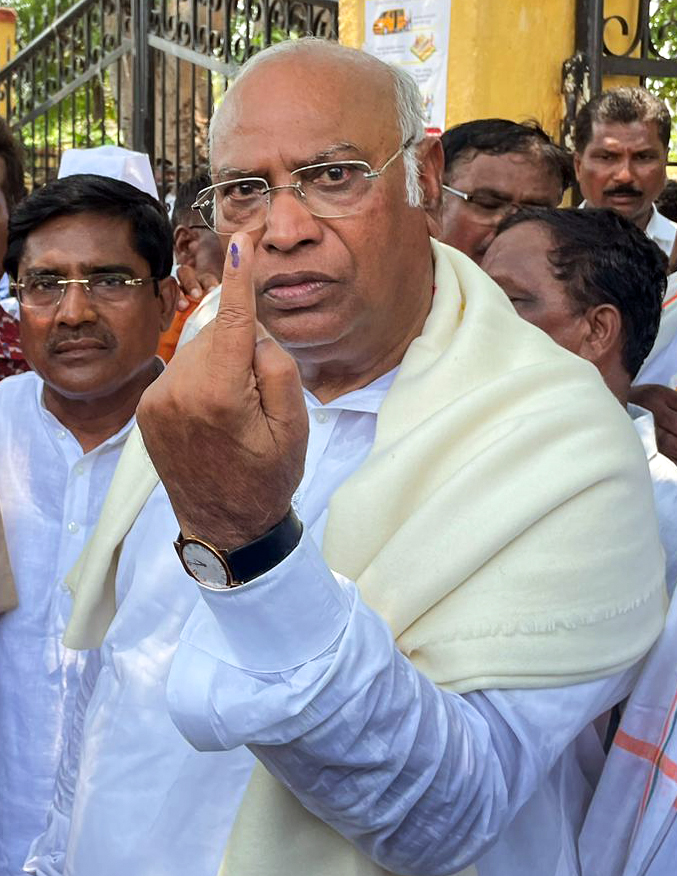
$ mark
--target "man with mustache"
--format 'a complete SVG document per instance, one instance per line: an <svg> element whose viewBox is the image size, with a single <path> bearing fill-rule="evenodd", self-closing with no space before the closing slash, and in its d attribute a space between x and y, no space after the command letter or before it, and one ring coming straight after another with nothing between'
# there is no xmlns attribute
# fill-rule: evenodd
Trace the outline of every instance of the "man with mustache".
<svg viewBox="0 0 677 876"><path fill-rule="evenodd" d="M657 210L654 203L664 189L671 128L670 115L664 103L643 87L622 87L605 92L594 98L581 108L576 118L574 166L581 191L585 199L583 206L613 209L632 221L670 257L676 239L677 226ZM655 418L659 449L673 461L677 461L677 396L672 387L672 378L677 372L675 361L675 317L665 309L658 341L644 363L630 394L631 401L652 411ZM673 283L668 286L666 305L675 292Z"/></svg>
<svg viewBox="0 0 677 876"><path fill-rule="evenodd" d="M64 733L68 727L85 655L66 649L60 641L72 607L65 579L94 526L142 394L162 368L155 356L160 331L168 326L175 308L176 284L169 276L172 264L172 231L160 202L126 182L93 175L75 175L51 183L22 200L11 216L5 265L20 304L22 350L34 371L5 379L0 385L0 503L19 604L0 619L0 874L14 876L21 868L31 840L41 828L51 796Z"/></svg>
<svg viewBox="0 0 677 876"><path fill-rule="evenodd" d="M585 199L584 206L614 209L636 224L669 256L677 233L677 226L657 211L654 203L665 187L671 119L665 104L643 87L622 87L602 93L583 106L576 117L574 167L581 191Z"/></svg>

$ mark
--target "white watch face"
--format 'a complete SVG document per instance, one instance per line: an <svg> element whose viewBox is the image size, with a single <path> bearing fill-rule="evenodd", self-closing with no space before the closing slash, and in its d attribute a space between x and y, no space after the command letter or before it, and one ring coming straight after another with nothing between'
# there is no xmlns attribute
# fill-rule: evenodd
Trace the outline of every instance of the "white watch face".
<svg viewBox="0 0 677 876"><path fill-rule="evenodd" d="M233 583L229 576L228 572L220 558L204 545L194 542L186 542L182 548L182 556L185 564L200 584L212 589L229 589Z"/></svg>

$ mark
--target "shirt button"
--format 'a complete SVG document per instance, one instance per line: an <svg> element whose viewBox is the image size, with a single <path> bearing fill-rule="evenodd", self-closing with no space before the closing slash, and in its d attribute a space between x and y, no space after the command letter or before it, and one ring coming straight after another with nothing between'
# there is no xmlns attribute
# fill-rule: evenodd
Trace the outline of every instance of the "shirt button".
<svg viewBox="0 0 677 876"><path fill-rule="evenodd" d="M61 429L60 429L56 431L56 435L57 439L61 440L65 439L67 434L65 430Z"/></svg>
<svg viewBox="0 0 677 876"><path fill-rule="evenodd" d="M74 470L76 475L82 475L84 472L84 468L82 465L78 464L75 468Z"/></svg>
<svg viewBox="0 0 677 876"><path fill-rule="evenodd" d="M67 529L69 533L74 534L78 532L79 530L79 525L74 521L70 521L67 526Z"/></svg>
<svg viewBox="0 0 677 876"><path fill-rule="evenodd" d="M329 419L329 414L323 410L317 409L314 413L315 418L318 423L323 424L327 423Z"/></svg>

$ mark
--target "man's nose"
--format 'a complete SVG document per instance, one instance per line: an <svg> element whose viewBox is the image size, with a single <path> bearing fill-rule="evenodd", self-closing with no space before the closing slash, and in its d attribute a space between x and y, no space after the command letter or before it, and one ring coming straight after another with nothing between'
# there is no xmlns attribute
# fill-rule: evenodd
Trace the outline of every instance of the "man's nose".
<svg viewBox="0 0 677 876"><path fill-rule="evenodd" d="M98 315L92 304L89 288L84 284L70 281L66 286L62 297L57 307L56 318L57 322L73 326L86 322L96 322Z"/></svg>
<svg viewBox="0 0 677 876"><path fill-rule="evenodd" d="M634 176L629 157L621 160L615 165L614 172L614 180L620 183L630 183L634 181Z"/></svg>
<svg viewBox="0 0 677 876"><path fill-rule="evenodd" d="M313 216L307 208L302 194L296 189L289 187L270 191L266 222L262 236L262 243L266 248L281 251L290 251L299 245L318 242L322 235L320 220Z"/></svg>

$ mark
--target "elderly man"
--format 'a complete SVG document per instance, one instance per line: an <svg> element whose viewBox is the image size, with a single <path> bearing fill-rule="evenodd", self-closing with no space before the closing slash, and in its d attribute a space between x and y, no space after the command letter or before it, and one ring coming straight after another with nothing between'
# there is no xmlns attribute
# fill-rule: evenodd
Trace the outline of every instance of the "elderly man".
<svg viewBox="0 0 677 876"><path fill-rule="evenodd" d="M228 245L220 307L214 322L183 348L139 404L138 423L181 525L176 548L202 595L184 630L168 682L170 708L180 730L201 750L251 748L258 761L229 843L224 873L237 874L453 873L467 867L482 875L552 872L575 863L574 841L589 794L583 761L593 719L630 690L635 665L662 627L663 568L645 460L627 417L595 372L516 316L502 292L465 256L428 238L439 212L442 156L439 140L425 139L418 92L410 77L358 52L314 41L296 41L261 53L245 67L212 121L212 195L202 206ZM271 335L257 339L256 315Z"/></svg>
<svg viewBox="0 0 677 876"><path fill-rule="evenodd" d="M587 207L613 209L632 221L669 255L677 233L677 226L657 210L654 203L664 189L671 128L670 115L664 103L643 87L620 87L603 93L585 104L578 113L575 122L575 172Z"/></svg>
<svg viewBox="0 0 677 876"><path fill-rule="evenodd" d="M33 193L16 207L11 217L5 266L13 278L21 309L21 336L24 353L34 372L8 378L0 384L0 452L3 475L0 485L0 502L19 605L0 620L0 874L17 876L33 836L41 829L51 797L65 729L69 723L84 656L63 647L61 639L72 605L65 578L94 527L142 392L160 372L155 354L159 333L173 317L176 291L171 271L171 228L160 203L127 183L83 174L54 182Z"/></svg>
<svg viewBox="0 0 677 876"><path fill-rule="evenodd" d="M460 124L441 135L444 152L444 200L440 240L457 248L479 262L492 239L498 224L505 215L519 205L558 206L566 189L572 183L573 173L570 157L552 141L536 123L522 124L502 119L483 119Z"/></svg>

